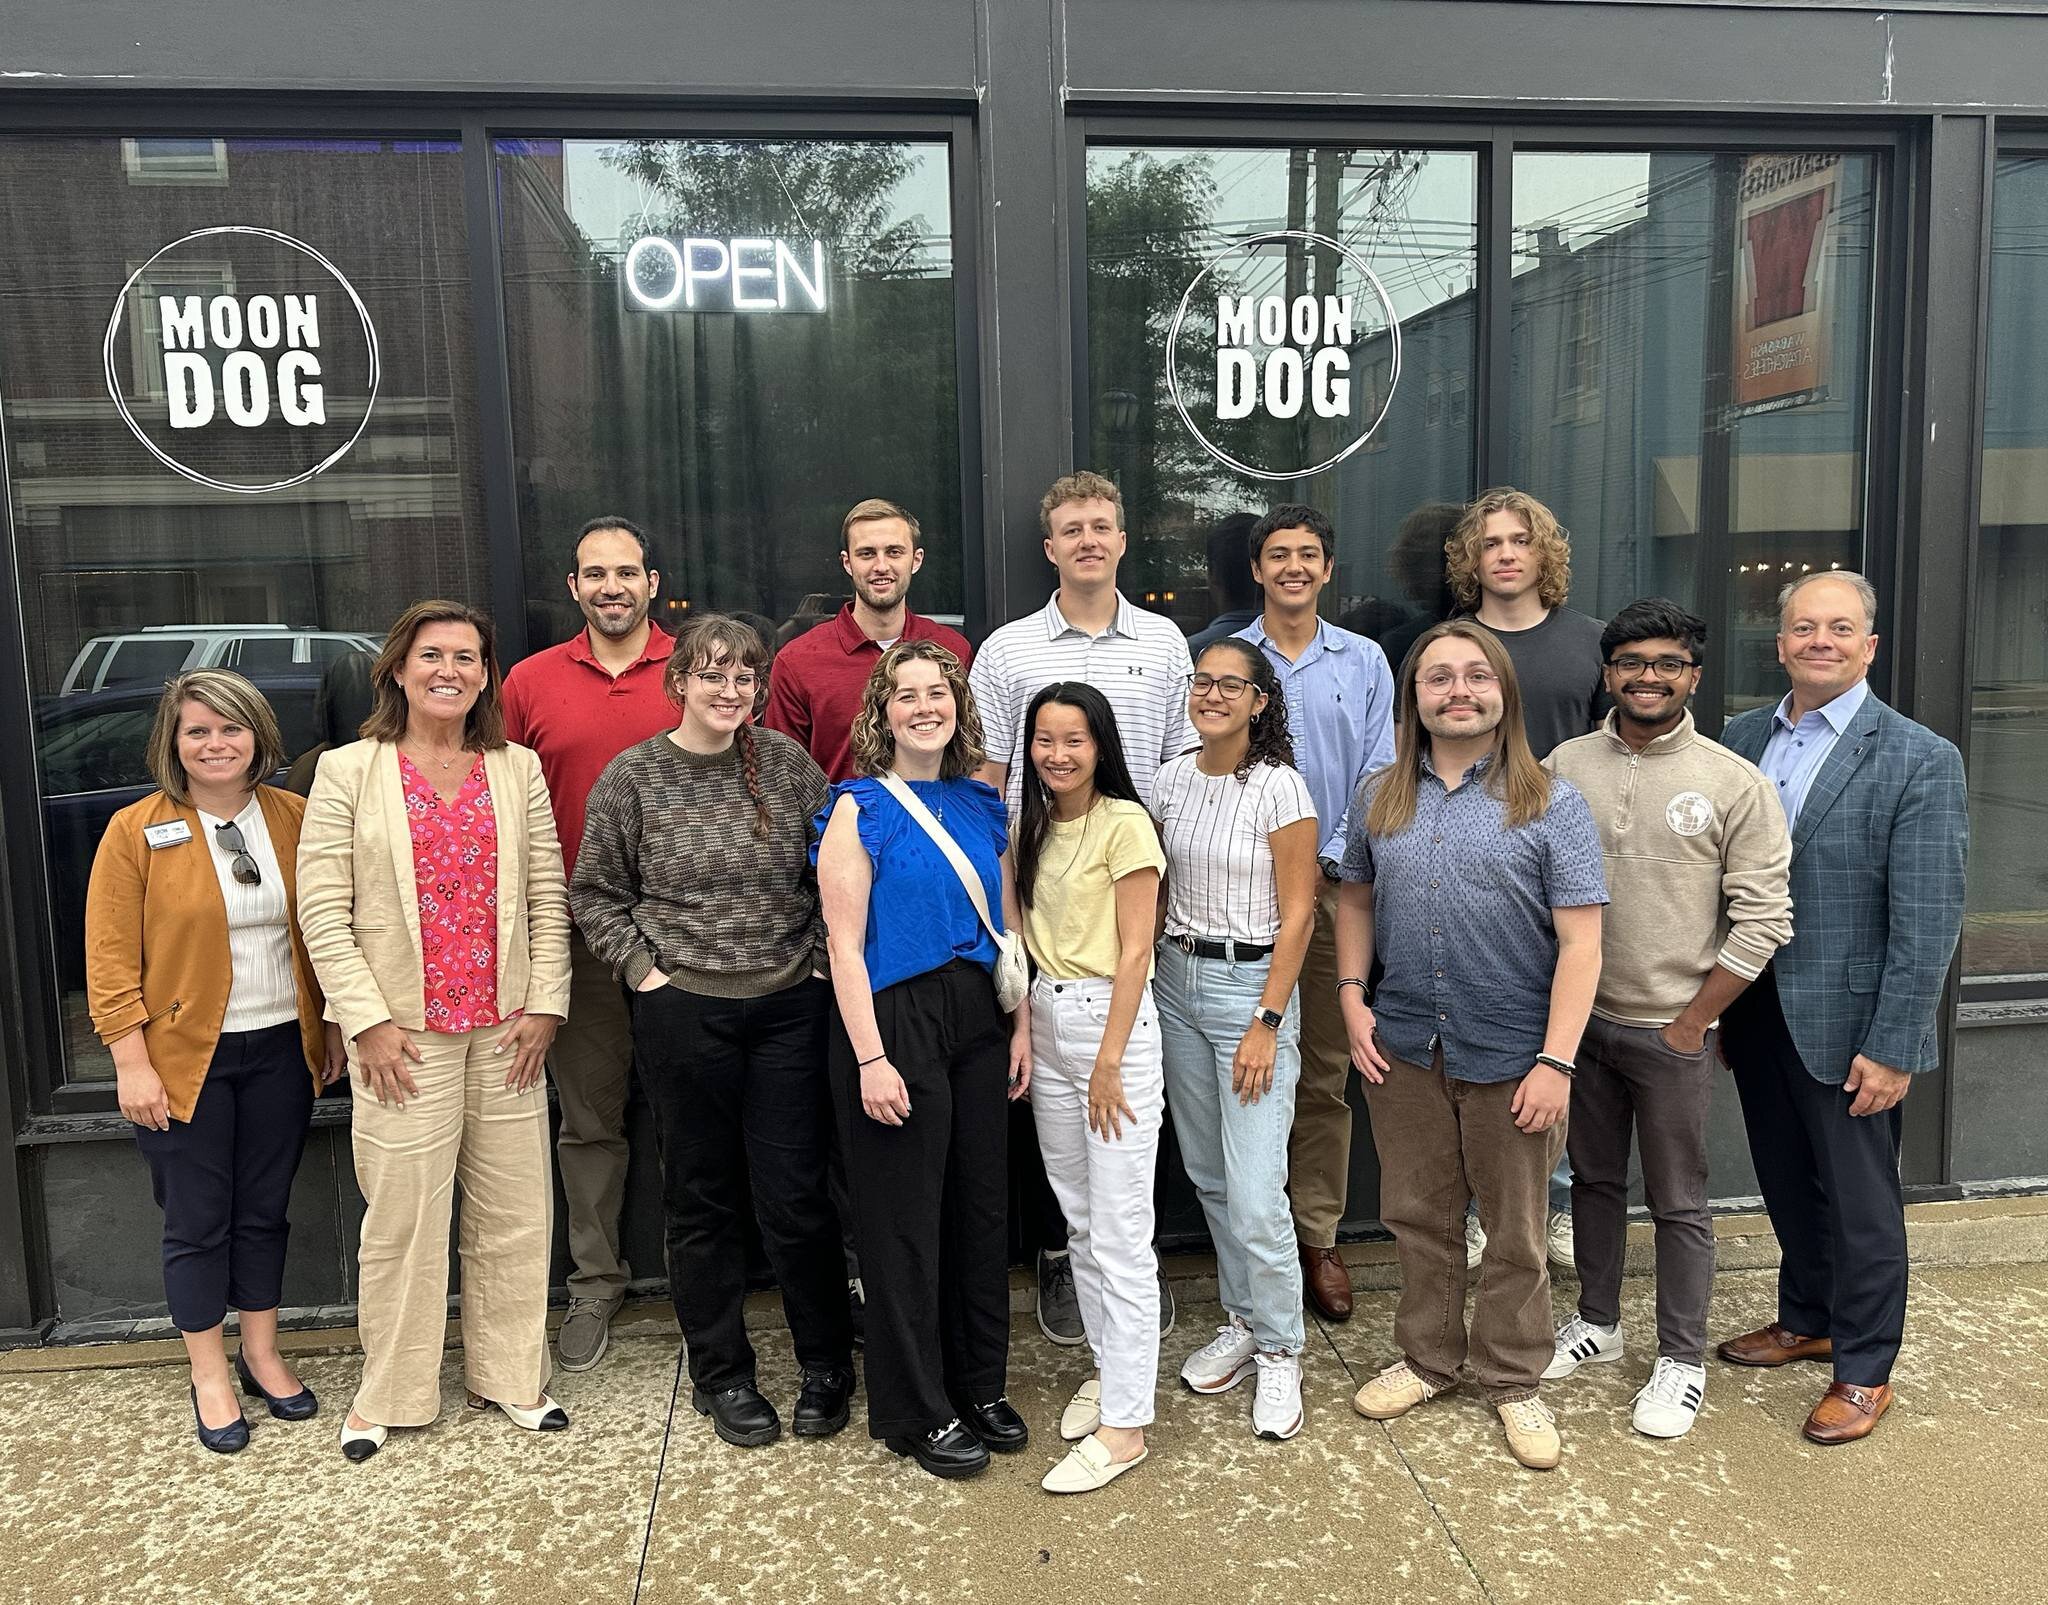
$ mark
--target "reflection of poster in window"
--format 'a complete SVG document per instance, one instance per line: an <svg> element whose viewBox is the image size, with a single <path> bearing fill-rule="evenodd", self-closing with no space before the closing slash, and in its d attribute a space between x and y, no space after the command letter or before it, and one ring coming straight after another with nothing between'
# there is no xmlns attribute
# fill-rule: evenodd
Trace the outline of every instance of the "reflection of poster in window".
<svg viewBox="0 0 2048 1605"><path fill-rule="evenodd" d="M1738 414L1782 410L1825 398L1828 386L1829 236L1837 212L1839 155L1777 154L1746 159L1737 198L1732 409Z"/></svg>

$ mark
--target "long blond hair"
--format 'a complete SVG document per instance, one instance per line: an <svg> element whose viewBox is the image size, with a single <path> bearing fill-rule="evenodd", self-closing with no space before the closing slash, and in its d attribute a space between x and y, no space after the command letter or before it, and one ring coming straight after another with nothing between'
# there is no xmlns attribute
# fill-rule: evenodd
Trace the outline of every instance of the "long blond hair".
<svg viewBox="0 0 2048 1605"><path fill-rule="evenodd" d="M1549 509L1532 495L1509 486L1486 489L1466 508L1445 544L1447 580L1460 607L1474 609L1480 601L1479 567L1481 542L1488 517L1497 512L1513 513L1529 527L1532 554L1538 566L1537 592L1541 603L1550 610L1564 605L1569 594L1571 578L1569 536Z"/></svg>
<svg viewBox="0 0 2048 1605"><path fill-rule="evenodd" d="M1419 665L1426 650L1437 641L1453 637L1469 641L1479 648L1500 681L1503 713L1494 733L1493 760L1482 780L1487 791L1504 803L1508 828L1519 830L1544 816L1550 796L1550 778L1532 754L1524 728L1522 702L1512 660L1495 634L1473 619L1459 618L1437 623L1419 637L1403 661L1397 688L1395 758L1367 780L1366 830L1371 837L1385 838L1404 832L1414 820L1423 758L1430 740L1420 718L1416 687Z"/></svg>

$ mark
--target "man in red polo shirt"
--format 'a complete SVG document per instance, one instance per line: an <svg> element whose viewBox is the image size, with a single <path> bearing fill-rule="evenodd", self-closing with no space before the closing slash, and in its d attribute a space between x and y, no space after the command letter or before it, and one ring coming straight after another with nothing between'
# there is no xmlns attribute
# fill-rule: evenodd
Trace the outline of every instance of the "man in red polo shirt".
<svg viewBox="0 0 2048 1605"><path fill-rule="evenodd" d="M842 522L842 566L853 584L855 600L842 606L836 617L790 642L774 659L763 724L802 743L834 783L852 777L851 728L864 687L881 653L900 639L934 639L956 655L965 669L972 649L960 633L907 610L909 582L924 562L917 519L887 499L871 498L855 504Z"/></svg>
<svg viewBox="0 0 2048 1605"><path fill-rule="evenodd" d="M587 796L603 768L625 748L673 728L679 715L664 692L664 670L674 641L647 616L659 584L643 529L623 517L607 515L589 521L578 534L567 585L587 624L569 640L522 660L505 679L502 697L508 739L536 750L549 788L566 868L572 872L584 831ZM614 976L571 929L571 1008L554 1041L551 1064L561 1116L557 1160L568 1208L571 1304L557 1338L559 1362L566 1372L595 1367L607 1348L610 1321L622 1303L629 1273L620 1253L619 1224L628 1158L624 1116L633 1051L627 1002Z"/></svg>

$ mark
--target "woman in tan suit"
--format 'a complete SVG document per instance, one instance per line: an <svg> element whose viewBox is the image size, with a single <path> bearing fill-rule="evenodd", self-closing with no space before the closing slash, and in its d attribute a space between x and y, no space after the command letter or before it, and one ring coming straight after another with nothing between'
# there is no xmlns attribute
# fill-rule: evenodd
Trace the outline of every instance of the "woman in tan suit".
<svg viewBox="0 0 2048 1605"><path fill-rule="evenodd" d="M235 1453L250 1441L222 1341L225 1311L240 1311L240 1344L235 1363L243 1388L283 1421L312 1417L318 1404L278 1353L276 1338L288 1228L286 1209L317 1088L339 1077L343 1057L339 1031L321 1024L321 995L293 921L302 800L263 782L285 759L274 713L256 687L232 671L200 670L174 678L160 699L146 754L160 789L113 816L96 853L86 907L87 988L92 1022L115 1062L120 1108L135 1128L164 1217L163 1255L167 1305L188 1349L197 1437L211 1451Z"/></svg>
<svg viewBox="0 0 2048 1605"><path fill-rule="evenodd" d="M569 997L568 914L563 866L545 783L535 753L505 740L493 627L486 615L454 601L418 602L395 623L372 670L375 704L360 741L327 752L311 789L300 847L301 923L311 960L345 1038L356 1091L352 1148L367 1206L359 1254L359 1325L366 1369L340 1437L345 1455L364 1461L384 1444L387 1427L426 1426L437 1417L448 1282L447 1242L454 1181L461 1181L464 1365L472 1409L494 1406L529 1431L566 1429L569 1417L545 1392L549 1371L545 1330L552 1194L543 1065Z"/></svg>

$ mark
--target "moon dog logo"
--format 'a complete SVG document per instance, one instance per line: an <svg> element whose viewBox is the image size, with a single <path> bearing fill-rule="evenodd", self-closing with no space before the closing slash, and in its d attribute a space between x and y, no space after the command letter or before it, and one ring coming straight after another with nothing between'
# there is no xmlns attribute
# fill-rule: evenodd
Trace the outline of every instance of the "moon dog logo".
<svg viewBox="0 0 2048 1605"><path fill-rule="evenodd" d="M1166 365L1171 398L1185 426L1207 452L1237 473L1268 481L1297 479L1332 468L1365 444L1385 419L1400 372L1400 330L1395 308L1383 284L1356 250L1340 241L1305 230L1279 230L1248 237L1218 252L1187 287L1168 331ZM1357 287L1344 293L1284 293L1302 259L1313 258L1333 285L1347 268ZM1377 369L1370 384L1356 368L1355 358L1370 349ZM1213 374L1209 367L1204 345L1213 345Z"/></svg>
<svg viewBox="0 0 2048 1605"><path fill-rule="evenodd" d="M311 479L344 457L366 429L381 377L377 336L364 301L331 260L305 242L266 228L229 225L199 230L163 246L129 276L114 304L102 348L108 391L132 434L156 459L187 479L226 493L253 495L286 489ZM348 416L330 417L330 396L344 402Z"/></svg>

